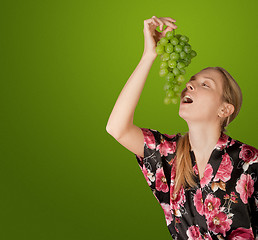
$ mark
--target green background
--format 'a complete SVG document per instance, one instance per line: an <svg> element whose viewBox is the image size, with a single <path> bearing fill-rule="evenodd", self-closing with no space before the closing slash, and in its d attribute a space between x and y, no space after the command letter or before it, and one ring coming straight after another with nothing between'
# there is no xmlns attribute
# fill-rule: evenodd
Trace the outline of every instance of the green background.
<svg viewBox="0 0 258 240"><path fill-rule="evenodd" d="M1 103L0 181L0 238L4 240L38 240L127 239L170 239L163 212L148 186L133 153L125 148L106 132L106 125L116 100L126 82L139 62L144 48L143 21L153 16L174 18L178 27L176 32L189 36L191 46L199 53L187 69L186 79L208 66L220 66L228 70L242 88L243 96L243 106L238 116L230 125L227 133L233 138L257 147L257 86L258 27L257 16L258 4L257 0L245 1L209 1L205 0L185 1L117 1L69 1L65 0L27 1L1 1L0 12L0 91ZM163 79L158 76L159 58L153 64L134 115L134 124L140 127L152 128L168 134L187 131L187 123L178 116L179 105L164 105Z"/></svg>

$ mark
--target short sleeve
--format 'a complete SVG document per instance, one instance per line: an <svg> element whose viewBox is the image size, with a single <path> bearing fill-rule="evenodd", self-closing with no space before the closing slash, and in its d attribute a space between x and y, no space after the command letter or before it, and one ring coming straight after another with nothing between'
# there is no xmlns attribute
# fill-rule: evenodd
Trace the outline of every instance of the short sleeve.
<svg viewBox="0 0 258 240"><path fill-rule="evenodd" d="M179 135L170 135L161 133L157 130L145 128L139 128L142 130L144 137L144 157L135 154L137 161L144 176L149 186L160 203L169 201L169 191L170 185L171 169L175 155L176 149L176 143Z"/></svg>

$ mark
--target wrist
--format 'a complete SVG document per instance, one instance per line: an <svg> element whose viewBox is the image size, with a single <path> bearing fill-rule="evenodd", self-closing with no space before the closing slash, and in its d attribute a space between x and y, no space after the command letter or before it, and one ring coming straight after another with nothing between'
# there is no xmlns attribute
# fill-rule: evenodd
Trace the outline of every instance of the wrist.
<svg viewBox="0 0 258 240"><path fill-rule="evenodd" d="M146 58L154 61L157 56L157 53L147 52L144 51L142 57L142 58Z"/></svg>

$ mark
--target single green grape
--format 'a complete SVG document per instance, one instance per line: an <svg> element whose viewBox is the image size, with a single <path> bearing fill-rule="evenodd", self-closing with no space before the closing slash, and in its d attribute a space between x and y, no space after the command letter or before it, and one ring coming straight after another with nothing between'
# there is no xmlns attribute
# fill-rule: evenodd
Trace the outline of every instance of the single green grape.
<svg viewBox="0 0 258 240"><path fill-rule="evenodd" d="M164 91L172 90L172 84L171 83L167 81L164 85L163 90L164 88Z"/></svg>
<svg viewBox="0 0 258 240"><path fill-rule="evenodd" d="M176 34L175 37L179 40L182 35L180 34Z"/></svg>
<svg viewBox="0 0 258 240"><path fill-rule="evenodd" d="M162 44L161 43L159 40L157 43L157 46Z"/></svg>
<svg viewBox="0 0 258 240"><path fill-rule="evenodd" d="M166 36L166 38L170 40L171 39L173 38L173 31L168 31L165 36Z"/></svg>
<svg viewBox="0 0 258 240"><path fill-rule="evenodd" d="M165 51L168 53L172 53L173 51L173 45L171 43L167 43L169 44L165 45Z"/></svg>
<svg viewBox="0 0 258 240"><path fill-rule="evenodd" d="M180 55L178 53L174 52L170 54L170 59L173 60L177 61L179 59Z"/></svg>
<svg viewBox="0 0 258 240"><path fill-rule="evenodd" d="M177 65L177 61L175 60L168 60L168 66L171 68L175 68Z"/></svg>
<svg viewBox="0 0 258 240"><path fill-rule="evenodd" d="M185 45L187 46L184 46L183 50L187 53L190 53L192 51L191 46Z"/></svg>
<svg viewBox="0 0 258 240"><path fill-rule="evenodd" d="M177 67L173 69L173 74L176 76L180 75L180 71Z"/></svg>
<svg viewBox="0 0 258 240"><path fill-rule="evenodd" d="M189 41L189 38L187 36L183 35L178 39L181 41L185 42L185 43Z"/></svg>
<svg viewBox="0 0 258 240"><path fill-rule="evenodd" d="M196 51L192 50L190 53L191 57L192 58L196 56L197 55Z"/></svg>
<svg viewBox="0 0 258 240"><path fill-rule="evenodd" d="M179 41L176 37L172 37L174 38L170 39L171 44L174 45L178 45Z"/></svg>
<svg viewBox="0 0 258 240"><path fill-rule="evenodd" d="M179 69L181 74L181 75L185 75L186 74L186 70L184 69Z"/></svg>
<svg viewBox="0 0 258 240"><path fill-rule="evenodd" d="M179 83L185 82L184 81L185 79L183 75L178 75L176 78L176 79L178 82Z"/></svg>
<svg viewBox="0 0 258 240"><path fill-rule="evenodd" d="M189 54L188 53L184 59L185 60L190 61L191 59L191 55Z"/></svg>
<svg viewBox="0 0 258 240"><path fill-rule="evenodd" d="M180 40L179 45L184 46L185 44L186 43L181 41Z"/></svg>
<svg viewBox="0 0 258 240"><path fill-rule="evenodd" d="M165 50L164 51L164 46L163 45L159 45L157 46L156 47L156 53L159 55L163 54Z"/></svg>
<svg viewBox="0 0 258 240"><path fill-rule="evenodd" d="M185 51L181 51L179 54L181 59L185 59L185 58L187 55Z"/></svg>
<svg viewBox="0 0 258 240"><path fill-rule="evenodd" d="M160 77L163 77L167 75L168 73L168 69L166 68L161 68L159 72Z"/></svg>
<svg viewBox="0 0 258 240"><path fill-rule="evenodd" d="M175 95L174 91L173 90L170 90L166 91L166 96L170 98L174 97Z"/></svg>
<svg viewBox="0 0 258 240"><path fill-rule="evenodd" d="M174 79L174 75L172 71L171 73L170 70L167 75L165 77L166 80L171 81Z"/></svg>
<svg viewBox="0 0 258 240"><path fill-rule="evenodd" d="M172 97L174 98L171 98L170 102L171 100L171 103L176 104L178 103L178 98L176 97Z"/></svg>
<svg viewBox="0 0 258 240"><path fill-rule="evenodd" d="M170 54L165 52L161 55L161 61L168 61L170 58Z"/></svg>
<svg viewBox="0 0 258 240"><path fill-rule="evenodd" d="M187 60L184 59L183 61L186 67L191 63L189 62L191 61Z"/></svg>
<svg viewBox="0 0 258 240"><path fill-rule="evenodd" d="M183 61L179 61L177 64L177 68L179 69L183 69L185 67L185 63Z"/></svg>
<svg viewBox="0 0 258 240"><path fill-rule="evenodd" d="M166 45L169 41L167 37L164 37L160 39L161 46L162 45Z"/></svg>
<svg viewBox="0 0 258 240"><path fill-rule="evenodd" d="M166 61L162 61L160 64L160 68L168 68L168 62Z"/></svg>
<svg viewBox="0 0 258 240"><path fill-rule="evenodd" d="M167 97L165 97L164 101L164 105L165 103L167 105L172 103L171 98Z"/></svg>
<svg viewBox="0 0 258 240"><path fill-rule="evenodd" d="M174 85L173 89L171 89L175 92L178 92L180 89L179 85Z"/></svg>
<svg viewBox="0 0 258 240"><path fill-rule="evenodd" d="M184 48L180 45L176 45L174 48L175 52L180 53L183 49Z"/></svg>

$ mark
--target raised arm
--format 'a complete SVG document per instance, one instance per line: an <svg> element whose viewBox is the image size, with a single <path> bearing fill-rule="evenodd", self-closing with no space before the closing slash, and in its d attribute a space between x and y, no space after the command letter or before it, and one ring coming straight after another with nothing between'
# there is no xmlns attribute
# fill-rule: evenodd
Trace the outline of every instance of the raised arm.
<svg viewBox="0 0 258 240"><path fill-rule="evenodd" d="M143 135L139 127L135 126L133 123L133 119L135 110L151 67L157 55L155 50L157 42L163 37L164 37L167 31L170 31L178 27L172 23L176 21L171 18L158 18L154 16L153 17L144 21L144 30L143 28L145 42L144 45L144 51L140 61L136 68L126 83L121 92L117 100L109 118L106 128L107 132L120 142L123 145L131 151L142 156L143 154ZM167 28L163 31L161 33L156 30L158 25L163 30L163 25L167 25Z"/></svg>

